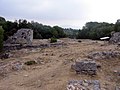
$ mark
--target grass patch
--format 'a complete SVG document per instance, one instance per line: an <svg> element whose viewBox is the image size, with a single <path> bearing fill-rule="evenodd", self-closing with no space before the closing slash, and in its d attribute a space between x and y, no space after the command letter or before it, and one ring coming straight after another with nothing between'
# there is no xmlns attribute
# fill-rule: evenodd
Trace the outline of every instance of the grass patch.
<svg viewBox="0 0 120 90"><path fill-rule="evenodd" d="M52 37L51 39L50 37L50 43L52 43L57 42L57 38Z"/></svg>
<svg viewBox="0 0 120 90"><path fill-rule="evenodd" d="M27 65L31 65L38 64L34 61L28 61L23 64Z"/></svg>

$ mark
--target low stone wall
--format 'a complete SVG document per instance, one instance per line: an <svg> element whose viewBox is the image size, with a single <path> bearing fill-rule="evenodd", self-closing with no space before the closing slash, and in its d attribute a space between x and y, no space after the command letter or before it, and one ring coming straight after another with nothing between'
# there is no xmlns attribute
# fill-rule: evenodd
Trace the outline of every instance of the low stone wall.
<svg viewBox="0 0 120 90"><path fill-rule="evenodd" d="M67 44L61 43L49 43L47 44L43 44L35 45L31 45L23 44L25 45L17 44L4 44L4 51L14 50L18 50L24 48L43 48L52 47L63 46Z"/></svg>

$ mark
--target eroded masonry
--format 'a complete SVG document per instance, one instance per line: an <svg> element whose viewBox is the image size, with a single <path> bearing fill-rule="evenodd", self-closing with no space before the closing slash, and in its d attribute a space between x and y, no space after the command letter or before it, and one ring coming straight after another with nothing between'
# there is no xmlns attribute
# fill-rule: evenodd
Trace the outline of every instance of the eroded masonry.
<svg viewBox="0 0 120 90"><path fill-rule="evenodd" d="M18 33L16 33L12 36L8 38L8 41L7 39L5 43L8 44L30 44L28 45L32 44L33 36L33 30L29 29L20 29L16 32Z"/></svg>

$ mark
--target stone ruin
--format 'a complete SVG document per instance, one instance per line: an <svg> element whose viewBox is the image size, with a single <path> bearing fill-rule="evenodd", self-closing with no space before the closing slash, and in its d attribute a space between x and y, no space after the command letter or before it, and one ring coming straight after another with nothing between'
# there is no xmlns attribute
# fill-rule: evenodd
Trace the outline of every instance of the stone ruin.
<svg viewBox="0 0 120 90"><path fill-rule="evenodd" d="M16 32L18 33L16 33L12 36L7 39L9 40L6 40L5 44L28 44L28 45L32 44L33 36L33 30L29 29L20 29Z"/></svg>
<svg viewBox="0 0 120 90"><path fill-rule="evenodd" d="M91 60L84 60L80 61L76 61L75 64L74 64L70 67L75 70L77 74L85 74L92 75L96 75L97 67L97 65L95 61Z"/></svg>
<svg viewBox="0 0 120 90"><path fill-rule="evenodd" d="M92 52L88 54L88 58L96 60L101 60L105 59L118 58L120 57L120 52L118 51L95 51L97 52Z"/></svg>
<svg viewBox="0 0 120 90"><path fill-rule="evenodd" d="M120 90L120 86L119 88L117 85L115 90Z"/></svg>
<svg viewBox="0 0 120 90"><path fill-rule="evenodd" d="M120 44L120 32L115 32L117 33L113 33L111 38L110 38L109 42L113 44Z"/></svg>
<svg viewBox="0 0 120 90"><path fill-rule="evenodd" d="M0 61L0 77L3 76L5 76L9 73L13 71L18 71L23 69L23 63L19 61L10 62L6 62Z"/></svg>
<svg viewBox="0 0 120 90"><path fill-rule="evenodd" d="M100 84L99 80L71 80L73 81L69 81L67 86L67 90L101 90L100 85Z"/></svg>

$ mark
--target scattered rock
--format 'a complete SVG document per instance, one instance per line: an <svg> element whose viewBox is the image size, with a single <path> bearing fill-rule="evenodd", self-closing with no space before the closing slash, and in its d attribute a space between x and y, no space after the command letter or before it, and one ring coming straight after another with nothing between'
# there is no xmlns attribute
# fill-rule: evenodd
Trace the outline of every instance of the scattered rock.
<svg viewBox="0 0 120 90"><path fill-rule="evenodd" d="M11 62L12 70L16 71L19 70L21 70L23 68L23 64L19 61L17 61L12 63Z"/></svg>
<svg viewBox="0 0 120 90"><path fill-rule="evenodd" d="M0 55L0 59L5 59L10 58L11 55L8 53L4 53Z"/></svg>
<svg viewBox="0 0 120 90"><path fill-rule="evenodd" d="M112 71L117 75L120 76L120 71L116 70Z"/></svg>
<svg viewBox="0 0 120 90"><path fill-rule="evenodd" d="M72 80L71 82L70 80L67 86L67 90L102 90L100 88L100 84L99 80L78 80L80 81L76 80Z"/></svg>
<svg viewBox="0 0 120 90"><path fill-rule="evenodd" d="M120 87L118 87L116 86L115 90L120 90Z"/></svg>
<svg viewBox="0 0 120 90"><path fill-rule="evenodd" d="M51 77L55 77L56 75L54 72L51 76Z"/></svg>
<svg viewBox="0 0 120 90"><path fill-rule="evenodd" d="M24 75L24 77L28 77L28 75Z"/></svg>
<svg viewBox="0 0 120 90"><path fill-rule="evenodd" d="M97 63L97 69L100 69L101 68L101 64L99 63Z"/></svg>
<svg viewBox="0 0 120 90"><path fill-rule="evenodd" d="M37 63L35 64L40 64L44 65L45 63L45 61L41 58L37 57L39 58L36 58L34 61Z"/></svg>
<svg viewBox="0 0 120 90"><path fill-rule="evenodd" d="M88 58L97 60L106 59L116 58L120 57L120 52L118 51L103 51L99 52L95 52L89 53Z"/></svg>
<svg viewBox="0 0 120 90"><path fill-rule="evenodd" d="M23 65L20 61L17 61L10 63L11 62L7 63L0 64L0 76L5 76L12 71L16 71L21 70L23 69Z"/></svg>

